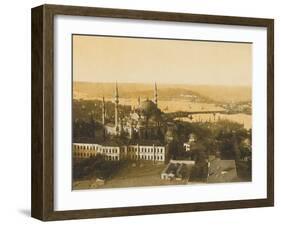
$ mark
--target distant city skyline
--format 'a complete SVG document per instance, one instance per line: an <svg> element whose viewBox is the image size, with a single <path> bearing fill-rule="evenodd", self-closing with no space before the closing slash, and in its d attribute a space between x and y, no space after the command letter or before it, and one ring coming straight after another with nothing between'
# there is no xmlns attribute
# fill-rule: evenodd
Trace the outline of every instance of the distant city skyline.
<svg viewBox="0 0 281 226"><path fill-rule="evenodd" d="M136 83L151 84L155 82L159 84L175 84L219 86L251 86L252 80L252 45L249 43L235 43L179 40L152 39L144 38L132 38L74 35L73 38L73 79L75 82L112 83L116 81L119 83Z"/></svg>

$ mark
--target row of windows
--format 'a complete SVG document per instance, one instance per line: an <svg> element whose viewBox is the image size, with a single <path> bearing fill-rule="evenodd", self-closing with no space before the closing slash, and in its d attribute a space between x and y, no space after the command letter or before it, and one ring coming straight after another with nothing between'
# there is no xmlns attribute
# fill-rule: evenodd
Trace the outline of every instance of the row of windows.
<svg viewBox="0 0 281 226"><path fill-rule="evenodd" d="M119 160L118 156L105 156L105 159L108 160Z"/></svg>
<svg viewBox="0 0 281 226"><path fill-rule="evenodd" d="M99 149L99 147L97 146L88 146L78 145L73 146L76 148L74 149L83 150L91 150L98 151ZM118 148L103 148L101 152L104 153L118 153Z"/></svg>
<svg viewBox="0 0 281 226"><path fill-rule="evenodd" d="M100 152L105 153L118 153L118 149L117 148L115 149L106 149L108 148L104 149Z"/></svg>
<svg viewBox="0 0 281 226"><path fill-rule="evenodd" d="M95 154L91 153L83 153L75 152L74 155L74 157L82 158L85 157L92 157L96 156ZM105 159L108 160L119 160L119 157L117 156L105 156Z"/></svg>
<svg viewBox="0 0 281 226"><path fill-rule="evenodd" d="M140 152L144 152L151 153L153 152L153 148L142 148L141 147ZM164 152L164 148L155 148L155 152L158 153L162 153ZM130 152L136 152L138 149L139 148L129 147L128 150Z"/></svg>
<svg viewBox="0 0 281 226"><path fill-rule="evenodd" d="M162 156L155 156L155 159L154 156L152 156L140 155L139 157L135 155L132 155L131 158L132 159L138 160L136 159L145 160L160 160L158 161L164 160L164 157ZM75 154L74 152L74 157L81 157L79 158L88 157L93 157L96 155L92 153L82 153L76 152ZM105 156L105 159L108 160L119 160L119 157L117 156Z"/></svg>
<svg viewBox="0 0 281 226"><path fill-rule="evenodd" d="M99 146L93 146L79 145L74 145L74 148L82 150L98 150Z"/></svg>
<svg viewBox="0 0 281 226"><path fill-rule="evenodd" d="M141 160L163 160L164 159L163 156L155 156L155 159L153 158L154 156L150 156L143 155L139 156L140 161Z"/></svg>
<svg viewBox="0 0 281 226"><path fill-rule="evenodd" d="M117 148L106 148L98 146L94 146L80 145L75 145L73 146L77 149L84 150L92 150L96 151L100 149L101 147L104 151L105 149L107 153L117 153ZM153 147L149 147L145 148L141 148L140 151L141 152L153 152ZM156 153L163 153L164 149L165 148L160 148L156 147L155 150ZM137 151L137 147L128 147L128 151L130 152L135 151ZM112 152L110 151L108 150L112 150Z"/></svg>
<svg viewBox="0 0 281 226"><path fill-rule="evenodd" d="M94 157L95 155L96 154L90 153L79 153L75 152L74 155L74 157Z"/></svg>
<svg viewBox="0 0 281 226"><path fill-rule="evenodd" d="M130 155L131 159L136 160L140 159L141 160L160 160L158 161L164 160L164 157L162 156L155 156L155 159L154 156L150 156L142 155L141 156L131 155L131 157Z"/></svg>

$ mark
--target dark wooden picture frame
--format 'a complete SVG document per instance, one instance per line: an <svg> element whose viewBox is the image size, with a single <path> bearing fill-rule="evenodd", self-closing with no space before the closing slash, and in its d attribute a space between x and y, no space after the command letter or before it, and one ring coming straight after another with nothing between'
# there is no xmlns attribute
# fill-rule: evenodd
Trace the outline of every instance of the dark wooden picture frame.
<svg viewBox="0 0 281 226"><path fill-rule="evenodd" d="M195 211L228 209L257 207L274 206L274 19L269 19L253 18L191 14L160 12L102 8L96 8L69 6L51 5L43 5L32 9L32 122L32 188L31 213L32 217L45 221L56 220L108 217L132 215L156 214ZM53 102L54 94L54 55L54 15L92 16L97 17L119 18L162 21L189 22L199 23L232 25L265 27L267 30L267 198L263 199L254 199L234 201L226 201L195 203L184 203L164 205L114 208L91 209L63 211L54 211L54 155L53 150L54 116L54 106Z"/></svg>

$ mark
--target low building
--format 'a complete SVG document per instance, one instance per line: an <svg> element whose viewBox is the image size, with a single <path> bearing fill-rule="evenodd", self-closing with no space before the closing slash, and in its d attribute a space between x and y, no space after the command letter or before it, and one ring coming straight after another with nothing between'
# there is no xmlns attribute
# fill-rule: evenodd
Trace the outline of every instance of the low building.
<svg viewBox="0 0 281 226"><path fill-rule="evenodd" d="M107 161L108 160L117 161L122 159L141 160L159 162L165 162L167 154L167 147L156 142L154 144L152 141L148 142L139 142L126 145L113 142L107 142L103 144L85 143L73 143L73 154L75 158L86 158L93 157L97 155L103 155Z"/></svg>

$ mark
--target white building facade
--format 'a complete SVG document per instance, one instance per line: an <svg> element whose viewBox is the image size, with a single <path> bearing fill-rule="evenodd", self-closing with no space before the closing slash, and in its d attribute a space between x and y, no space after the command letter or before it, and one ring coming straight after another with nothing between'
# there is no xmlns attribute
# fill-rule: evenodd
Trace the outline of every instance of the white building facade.
<svg viewBox="0 0 281 226"><path fill-rule="evenodd" d="M131 145L127 145L113 146L97 144L77 143L73 143L73 158L86 158L93 157L97 155L103 155L106 160L118 161L122 159L139 160L159 162L165 162L166 158L167 150L166 146L160 145L141 145L137 144Z"/></svg>

